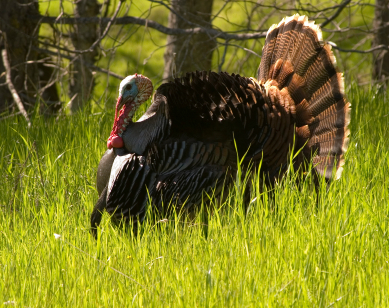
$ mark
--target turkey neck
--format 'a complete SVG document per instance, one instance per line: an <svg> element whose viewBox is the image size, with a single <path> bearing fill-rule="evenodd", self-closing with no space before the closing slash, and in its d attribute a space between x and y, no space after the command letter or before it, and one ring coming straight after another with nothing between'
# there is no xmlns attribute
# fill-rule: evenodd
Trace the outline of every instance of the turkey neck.
<svg viewBox="0 0 389 308"><path fill-rule="evenodd" d="M124 148L115 148L107 150L101 159L98 167L97 178L96 182L99 195L100 195L107 184L109 179L113 163L116 156L122 156L131 153L139 155L143 155L152 143L162 139L169 134L170 126L169 114L167 104L163 101L158 101L153 103L143 116L136 122L130 122L122 135L124 146Z"/></svg>
<svg viewBox="0 0 389 308"><path fill-rule="evenodd" d="M130 122L125 130L122 135L123 140L125 149L130 153L134 153L138 155L143 155L148 147L154 142L158 140L162 140L166 134L169 127L169 120L166 113L160 110L164 108L159 108L154 112L150 113L146 112L146 114L140 118L137 122Z"/></svg>

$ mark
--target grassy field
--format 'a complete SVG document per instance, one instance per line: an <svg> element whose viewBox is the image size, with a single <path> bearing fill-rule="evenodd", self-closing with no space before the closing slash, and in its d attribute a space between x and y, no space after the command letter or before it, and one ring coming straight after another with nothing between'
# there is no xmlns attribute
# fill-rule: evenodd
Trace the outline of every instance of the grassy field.
<svg viewBox="0 0 389 308"><path fill-rule="evenodd" d="M89 215L97 198L95 183L96 168L112 124L113 112L93 114L85 112L73 117L62 117L57 120L44 118L38 115L33 118L33 127L28 130L23 118L15 117L0 121L0 302L17 307L169 307L317 307L389 307L389 222L388 217L389 205L389 102L384 93L376 89L364 91L353 85L347 91L352 107L351 141L342 178L332 183L328 190L323 186L317 197L308 178L300 187L296 187L292 174L275 188L273 199L263 192L258 180L254 177L256 192L247 215L243 215L239 182L224 205L217 208L204 227L199 215L195 224L186 223L184 218L172 218L168 221L146 220L138 237L112 226L107 216L103 219L101 234L96 242L89 233ZM58 240L54 233L62 235Z"/></svg>

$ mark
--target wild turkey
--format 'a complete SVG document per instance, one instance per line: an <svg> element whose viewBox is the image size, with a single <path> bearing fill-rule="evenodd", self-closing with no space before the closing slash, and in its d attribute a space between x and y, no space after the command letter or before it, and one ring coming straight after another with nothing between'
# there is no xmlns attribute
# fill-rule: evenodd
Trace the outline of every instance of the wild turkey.
<svg viewBox="0 0 389 308"><path fill-rule="evenodd" d="M244 158L243 165L251 163L256 167L262 159L261 171L270 182L282 176L287 167L290 150L303 149L293 162L296 170L304 165L304 161L312 159L315 171L329 180L340 177L348 143L350 111L350 103L345 99L342 74L336 70L335 59L329 44L323 44L320 29L305 17L296 14L271 27L268 31L257 78L248 78L233 74L209 72L195 72L160 86L155 92L151 106L138 122L132 122L132 117L137 107L149 98L152 91L151 81L144 76L135 74L123 80L120 87L113 128L107 143L109 149L104 155L98 167L97 186L100 197L91 216L92 231L100 222L103 209L116 221L132 219L136 223L143 220L150 197L156 210L164 212L169 202L173 202L179 210L183 207L190 209L201 202L203 194L219 196L226 189L236 171L237 155Z"/></svg>

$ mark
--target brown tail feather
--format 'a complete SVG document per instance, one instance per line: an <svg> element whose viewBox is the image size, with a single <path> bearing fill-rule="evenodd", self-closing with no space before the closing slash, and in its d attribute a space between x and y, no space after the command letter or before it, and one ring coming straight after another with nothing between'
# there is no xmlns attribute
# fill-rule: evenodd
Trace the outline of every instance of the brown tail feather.
<svg viewBox="0 0 389 308"><path fill-rule="evenodd" d="M296 15L284 19L277 25L273 25L268 31L258 75L258 80L262 85L269 84L287 92L293 101L296 111L295 115L297 144L305 147L302 152L308 158L313 155L313 161L316 171L328 179L333 178L333 172L335 168L335 178L340 178L344 161L344 154L348 147L349 133L348 127L350 120L350 104L344 96L344 86L342 74L337 70L335 58L330 45L322 43L322 36L320 28L312 22L308 22L308 17Z"/></svg>

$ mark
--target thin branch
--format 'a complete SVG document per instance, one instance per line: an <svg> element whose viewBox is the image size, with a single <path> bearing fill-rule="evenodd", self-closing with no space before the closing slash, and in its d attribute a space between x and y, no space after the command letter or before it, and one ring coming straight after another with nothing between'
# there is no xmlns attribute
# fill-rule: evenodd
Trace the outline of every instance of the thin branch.
<svg viewBox="0 0 389 308"><path fill-rule="evenodd" d="M222 12L227 5L228 3L229 5L230 0L226 0L225 2L218 12L212 17L210 22L212 23L218 15Z"/></svg>
<svg viewBox="0 0 389 308"><path fill-rule="evenodd" d="M363 54L370 53L377 50L389 50L389 46L385 45L379 45L373 48L371 48L367 50L362 50L348 49L344 49L340 47L338 47L335 43L331 42L325 42L328 44L332 46L332 48L336 49L343 52L348 52L359 53Z"/></svg>
<svg viewBox="0 0 389 308"><path fill-rule="evenodd" d="M94 65L86 64L88 67L92 69L108 75L116 78L122 80L125 78L124 76L117 74L109 70L102 68L99 67Z"/></svg>
<svg viewBox="0 0 389 308"><path fill-rule="evenodd" d="M134 24L146 26L168 35L196 34L201 33L208 34L217 38L228 40L244 40L262 38L266 37L267 31L250 33L234 34L229 33L210 28L198 27L186 29L168 28L157 22L147 19L129 16L125 16L116 19L114 24L119 25ZM37 15L28 17L32 19L41 21L41 23L53 24L57 23L74 25L75 24L97 24L101 22L102 24L107 23L111 20L110 18L88 17L70 18L64 17L57 20L57 17L52 17L46 16ZM75 53L80 53L76 51L71 51Z"/></svg>
<svg viewBox="0 0 389 308"><path fill-rule="evenodd" d="M225 58L227 53L228 45L228 41L225 41L225 42L224 46L225 44L224 51L222 57L222 59L218 67L218 71L220 72L222 71L222 67L225 61Z"/></svg>
<svg viewBox="0 0 389 308"><path fill-rule="evenodd" d="M252 50L248 48L246 48L236 44L229 44L229 46L231 46L239 48L245 51L254 55L259 58L261 58L261 55L260 55Z"/></svg>
<svg viewBox="0 0 389 308"><path fill-rule="evenodd" d="M11 71L12 70L20 66L28 64L44 63L49 59L51 58L43 58L45 59L35 60L31 60L19 63L11 67ZM6 72L4 72L0 74L0 78L4 77L6 74ZM1 83L0 85L1 87Z"/></svg>
<svg viewBox="0 0 389 308"><path fill-rule="evenodd" d="M105 6L105 10L103 16L106 17L107 17L109 10L110 4L110 0L108 0L103 3L101 11L103 10L104 4Z"/></svg>
<svg viewBox="0 0 389 308"><path fill-rule="evenodd" d="M177 12L171 7L165 3L161 1L151 0L149 0L149 2L156 3L161 5L165 7L171 12L181 19L181 20L189 25L196 26L198 26L199 25L190 21L186 18L185 18Z"/></svg>
<svg viewBox="0 0 389 308"><path fill-rule="evenodd" d="M28 124L28 127L31 127L31 122L27 113L19 96L12 82L11 75L11 70L8 58L6 47L1 51L3 63L6 71L6 81L8 85L8 87L12 95L14 100L17 105L19 110L22 114L26 120Z"/></svg>
<svg viewBox="0 0 389 308"><path fill-rule="evenodd" d="M0 117L0 121L2 121L8 118L14 117L21 114L20 110L19 112L16 112L11 114L7 116Z"/></svg>
<svg viewBox="0 0 389 308"><path fill-rule="evenodd" d="M104 73L111 76L116 78L122 80L125 78L124 76L117 74L109 70L104 69L94 65L87 63L85 63L85 65L93 70L100 71L98 72ZM37 47L33 47L33 49L46 54L60 57L65 58L72 61L73 57L62 54L46 49L39 48Z"/></svg>
<svg viewBox="0 0 389 308"><path fill-rule="evenodd" d="M344 0L340 5L337 10L332 16L322 23L321 23L320 27L322 28L324 27L336 18L341 12L351 1L352 0Z"/></svg>
<svg viewBox="0 0 389 308"><path fill-rule="evenodd" d="M343 3L327 7L321 8L315 6L310 3L306 3L307 7L302 4L304 3L300 3L301 7L301 8L294 7L290 8L285 8L281 5L274 5L276 4L267 5L265 4L252 1L245 1L245 3L248 3L255 4L255 8L261 7L262 8L272 8L278 11L285 12L294 12L298 13L302 11L303 11L310 14L319 13L335 9L340 7L343 6ZM374 7L376 6L366 3L355 3L351 5L354 6L370 6ZM315 9L309 9L308 6L313 8Z"/></svg>
<svg viewBox="0 0 389 308"><path fill-rule="evenodd" d="M97 40L93 43L89 49L85 50L74 50L73 52L81 54L89 52L92 52L95 48L102 40L107 34L112 25L115 20L116 19L121 7L124 0L120 0L116 9L113 16L110 19L103 33L98 40Z"/></svg>

